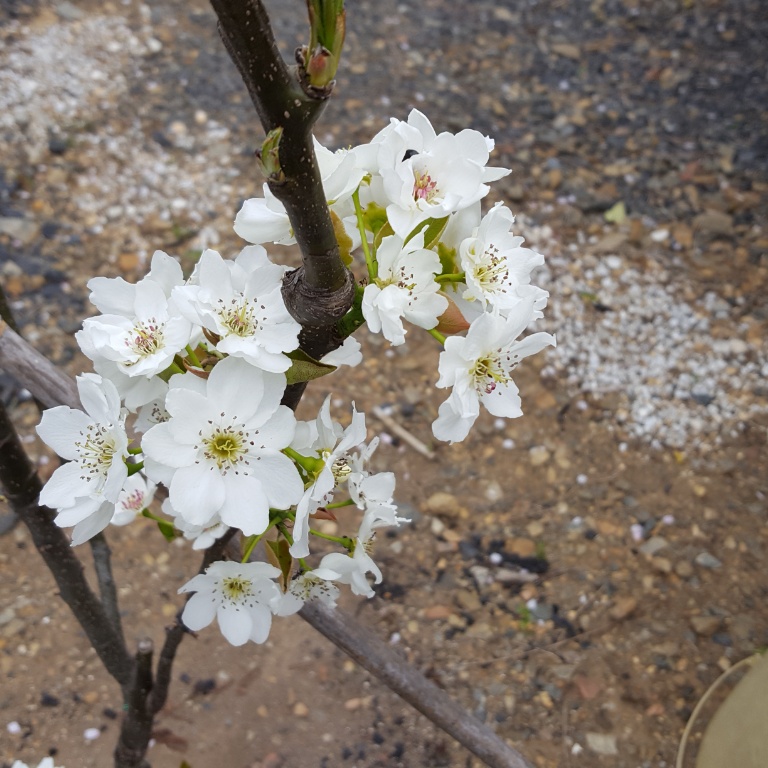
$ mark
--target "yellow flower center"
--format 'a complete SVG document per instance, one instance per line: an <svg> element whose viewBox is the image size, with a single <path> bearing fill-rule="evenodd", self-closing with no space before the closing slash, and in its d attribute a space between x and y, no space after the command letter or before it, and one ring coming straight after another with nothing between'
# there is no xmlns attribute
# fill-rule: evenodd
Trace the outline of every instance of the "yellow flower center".
<svg viewBox="0 0 768 768"><path fill-rule="evenodd" d="M236 431L232 428L216 427L212 434L207 438L203 440L205 458L215 462L219 470L232 468L244 461L247 451L245 444L245 435L242 430Z"/></svg>
<svg viewBox="0 0 768 768"><path fill-rule="evenodd" d="M222 582L222 592L226 598L233 602L239 602L245 598L252 595L252 581L239 576L225 577Z"/></svg>

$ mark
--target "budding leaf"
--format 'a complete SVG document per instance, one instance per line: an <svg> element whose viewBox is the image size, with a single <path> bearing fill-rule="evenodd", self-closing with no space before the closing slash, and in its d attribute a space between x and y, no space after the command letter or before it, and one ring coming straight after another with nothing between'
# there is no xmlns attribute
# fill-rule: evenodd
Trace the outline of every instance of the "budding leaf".
<svg viewBox="0 0 768 768"><path fill-rule="evenodd" d="M263 143L259 154L264 172L270 180L280 181L284 180L284 175L280 164L279 153L279 147L283 132L283 128L279 126L268 133Z"/></svg>
<svg viewBox="0 0 768 768"><path fill-rule="evenodd" d="M352 254L353 242L347 233L341 220L334 211L330 211L334 232L339 249L340 256L345 266L351 266L353 259Z"/></svg>
<svg viewBox="0 0 768 768"><path fill-rule="evenodd" d="M323 88L331 84L335 77L346 32L345 21L344 0L307 0L307 5L310 24L310 44L303 49L304 66L309 83L314 87Z"/></svg>

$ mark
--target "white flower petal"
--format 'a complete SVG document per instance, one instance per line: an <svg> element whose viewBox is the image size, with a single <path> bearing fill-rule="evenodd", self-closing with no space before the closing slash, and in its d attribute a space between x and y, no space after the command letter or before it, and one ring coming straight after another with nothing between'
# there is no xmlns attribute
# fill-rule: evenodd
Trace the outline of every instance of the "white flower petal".
<svg viewBox="0 0 768 768"><path fill-rule="evenodd" d="M223 635L232 645L237 646L243 645L250 639L251 633L254 628L253 616L251 615L251 611L225 603L217 608L217 617L220 629ZM268 626L267 635L269 630Z"/></svg>
<svg viewBox="0 0 768 768"><path fill-rule="evenodd" d="M181 617L182 621L186 627L193 631L198 631L210 625L216 615L216 604L215 600L209 592L196 592L187 602Z"/></svg>

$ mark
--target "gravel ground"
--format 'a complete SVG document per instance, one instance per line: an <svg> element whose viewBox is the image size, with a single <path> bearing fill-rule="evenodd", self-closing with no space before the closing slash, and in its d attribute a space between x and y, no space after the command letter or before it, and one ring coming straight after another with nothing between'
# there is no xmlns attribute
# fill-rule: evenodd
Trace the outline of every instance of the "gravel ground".
<svg viewBox="0 0 768 768"><path fill-rule="evenodd" d="M368 140L387 120L417 106L441 129L478 128L497 139L496 164L514 168L496 192L519 214L519 231L548 258L537 282L552 293L544 328L558 335L558 347L520 373L526 418L508 425L481 418L475 438L426 461L390 437L379 461L400 473L400 499L416 521L382 546L386 580L380 597L367 605L349 604L466 705L544 766L671 766L681 727L699 697L723 668L768 640L765 600L766 497L768 202L768 19L759 1L536 3L395 3L386 1L350 5L347 59L317 137L331 147ZM253 153L262 136L237 75L216 36L214 15L204 3L0 3L0 275L27 338L74 373L84 365L70 338L87 312L85 281L96 273L137 279L156 247L179 256L187 267L208 244L232 256L240 246L230 224L241 200L260 191ZM257 657L232 656L200 673L223 648L207 637L179 660L183 680L162 726L194 746L185 753L194 768L215 764L224 737L231 765L469 765L466 755L317 640L302 641L290 628L276 635L270 652L288 653L286 670L310 677L301 692L284 676L255 672ZM0 613L1 715L27 729L3 744L0 760L27 759L56 747L66 767L104 765L120 703L60 606L51 606L45 574L16 565L30 544L20 530L0 541L4 613ZM392 353L367 337L368 364L334 387L366 408L381 404L423 441L436 412L436 350L428 337ZM177 587L158 595L154 569L180 584L190 564L139 529L118 539L125 564L148 566L125 596L126 611L145 632L156 631ZM300 4L272 3L275 27L286 54L303 41ZM183 747L166 734L154 763L177 768ZM295 730L268 730L273 713L294 714ZM26 431L37 418L29 402L15 410ZM263 709L246 727L227 714ZM106 729L102 740L83 741L85 725ZM210 730L201 747L190 712ZM51 460L30 437L29 448L42 462ZM47 634L51 625L68 640L63 647ZM329 714L343 704L344 727ZM50 691L59 705L42 702L40 691ZM13 388L6 372L0 383L10 398ZM520 563L535 575L520 582ZM194 685L213 679L206 694Z"/></svg>

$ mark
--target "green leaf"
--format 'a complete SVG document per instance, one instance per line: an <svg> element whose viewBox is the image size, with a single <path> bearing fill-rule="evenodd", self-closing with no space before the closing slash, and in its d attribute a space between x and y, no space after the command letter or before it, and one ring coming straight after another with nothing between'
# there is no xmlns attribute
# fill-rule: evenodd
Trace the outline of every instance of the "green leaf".
<svg viewBox="0 0 768 768"><path fill-rule="evenodd" d="M293 566L293 558L289 551L289 545L286 539L281 538L277 541L265 541L268 560L281 570L281 577L280 582L282 590L286 591L288 584L290 583Z"/></svg>
<svg viewBox="0 0 768 768"><path fill-rule="evenodd" d="M156 522L159 530L167 542L171 542L177 537L178 533L170 521L162 520L151 513L148 509L143 509L141 515Z"/></svg>
<svg viewBox="0 0 768 768"><path fill-rule="evenodd" d="M375 236L388 222L385 209L374 203L369 203L366 207L363 213L364 222L366 226Z"/></svg>
<svg viewBox="0 0 768 768"><path fill-rule="evenodd" d="M288 357L292 360L292 364L286 373L287 385L310 381L319 378L336 370L335 366L324 364L314 359L301 350L297 349L290 353L288 353Z"/></svg>
<svg viewBox="0 0 768 768"><path fill-rule="evenodd" d="M380 246L383 239L394 234L394 232L391 226L388 221L384 225L379 228L374 237L373 245L376 252Z"/></svg>
<svg viewBox="0 0 768 768"><path fill-rule="evenodd" d="M406 244L421 232L424 234L424 248L429 250L433 248L439 241L448 223L449 217L448 216L438 219L430 218L416 227L408 236L405 241Z"/></svg>

